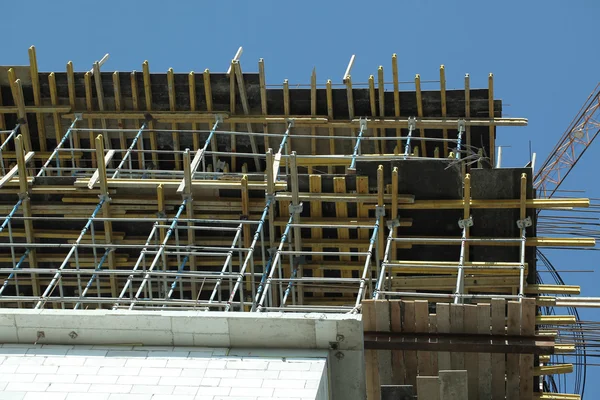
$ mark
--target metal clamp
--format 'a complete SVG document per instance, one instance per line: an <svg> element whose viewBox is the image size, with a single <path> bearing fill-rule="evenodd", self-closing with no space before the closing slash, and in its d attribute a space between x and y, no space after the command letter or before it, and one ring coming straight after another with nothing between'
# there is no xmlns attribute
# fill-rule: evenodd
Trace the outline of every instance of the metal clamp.
<svg viewBox="0 0 600 400"><path fill-rule="evenodd" d="M272 247L268 249L267 250L268 254L269 252L270 257L272 257L278 252L278 248L276 247Z"/></svg>
<svg viewBox="0 0 600 400"><path fill-rule="evenodd" d="M103 201L107 203L111 202L111 200L112 200L108 194L101 194L97 196L99 197L98 198Z"/></svg>
<svg viewBox="0 0 600 400"><path fill-rule="evenodd" d="M472 227L474 224L472 216L468 216L470 217L466 219L460 219L458 222L459 227L462 229L466 228L467 227Z"/></svg>
<svg viewBox="0 0 600 400"><path fill-rule="evenodd" d="M291 118L289 119L286 120L286 121L289 125L289 127L294 127L295 125L295 120Z"/></svg>
<svg viewBox="0 0 600 400"><path fill-rule="evenodd" d="M408 120L408 129L413 131L416 130L416 118L414 117L409 117Z"/></svg>
<svg viewBox="0 0 600 400"><path fill-rule="evenodd" d="M289 208L290 215L293 214L301 214L303 211L303 203L299 203L298 205L294 205L290 203Z"/></svg>
<svg viewBox="0 0 600 400"><path fill-rule="evenodd" d="M167 217L166 213L162 211L160 211L156 213L156 217L159 219L166 219Z"/></svg>
<svg viewBox="0 0 600 400"><path fill-rule="evenodd" d="M367 130L367 119L365 118L360 118L359 121L360 130L364 132Z"/></svg>
<svg viewBox="0 0 600 400"><path fill-rule="evenodd" d="M385 208L385 206L381 206L377 205L376 207L375 205L375 215L378 219L380 217L385 217L386 213Z"/></svg>
<svg viewBox="0 0 600 400"><path fill-rule="evenodd" d="M74 113L75 118L79 120L81 120L83 117L83 113Z"/></svg>
<svg viewBox="0 0 600 400"><path fill-rule="evenodd" d="M519 229L524 229L528 227L532 226L532 222L531 217L526 217L525 219L519 220L517 221L517 225Z"/></svg>
<svg viewBox="0 0 600 400"><path fill-rule="evenodd" d="M389 220L386 222L388 229L392 229L400 226L400 221L397 217L396 219L390 220Z"/></svg>
<svg viewBox="0 0 600 400"><path fill-rule="evenodd" d="M466 129L466 121L463 119L459 119L458 122L458 130L464 132Z"/></svg>
<svg viewBox="0 0 600 400"><path fill-rule="evenodd" d="M226 163L224 162L226 161L218 160L215 170L215 172L223 171Z"/></svg>
<svg viewBox="0 0 600 400"><path fill-rule="evenodd" d="M276 198L275 194L270 194L266 193L265 196L265 200L267 201L274 202L275 200L275 196Z"/></svg>
<svg viewBox="0 0 600 400"><path fill-rule="evenodd" d="M24 201L29 199L29 192L22 192L17 194L19 199L20 200Z"/></svg>
<svg viewBox="0 0 600 400"><path fill-rule="evenodd" d="M223 123L223 116L222 114L218 114L216 115L215 116L215 122L222 123Z"/></svg>
<svg viewBox="0 0 600 400"><path fill-rule="evenodd" d="M193 197L191 193L183 193L182 195L182 199L188 201L192 201L193 199Z"/></svg>

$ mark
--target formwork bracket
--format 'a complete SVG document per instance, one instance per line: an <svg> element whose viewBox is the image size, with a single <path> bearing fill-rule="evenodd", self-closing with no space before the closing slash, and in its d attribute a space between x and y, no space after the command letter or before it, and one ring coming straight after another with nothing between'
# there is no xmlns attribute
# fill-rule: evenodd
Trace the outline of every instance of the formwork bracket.
<svg viewBox="0 0 600 400"><path fill-rule="evenodd" d="M291 118L289 119L287 119L286 122L288 123L289 127L294 127L295 123L295 120Z"/></svg>
<svg viewBox="0 0 600 400"><path fill-rule="evenodd" d="M298 205L294 205L290 203L289 208L290 215L295 214L301 214L303 211L303 203L299 203Z"/></svg>
<svg viewBox="0 0 600 400"><path fill-rule="evenodd" d="M375 208L375 215L377 218L381 217L385 217L386 214L385 210L385 206L379 206L378 204Z"/></svg>
<svg viewBox="0 0 600 400"><path fill-rule="evenodd" d="M220 124L221 123L223 123L223 119L224 119L222 114L217 114L215 117L215 121Z"/></svg>
<svg viewBox="0 0 600 400"><path fill-rule="evenodd" d="M523 229L532 226L532 222L531 217L526 217L525 219L519 220L517 221L517 225L519 229Z"/></svg>
<svg viewBox="0 0 600 400"><path fill-rule="evenodd" d="M392 229L400 226L400 221L397 217L396 219L390 220L389 220L386 222L388 229Z"/></svg>
<svg viewBox="0 0 600 400"><path fill-rule="evenodd" d="M412 131L416 130L416 118L414 117L409 117L408 120L408 129Z"/></svg>
<svg viewBox="0 0 600 400"><path fill-rule="evenodd" d="M112 199L110 197L107 193L103 194L98 195L98 198L106 203L112 202L111 201Z"/></svg>
<svg viewBox="0 0 600 400"><path fill-rule="evenodd" d="M365 131L367 130L367 119L365 118L360 118L359 121L360 130L364 132Z"/></svg>
<svg viewBox="0 0 600 400"><path fill-rule="evenodd" d="M460 131L464 132L466 129L466 121L463 119L459 119L458 122L458 131Z"/></svg>
<svg viewBox="0 0 600 400"><path fill-rule="evenodd" d="M468 216L470 217L466 219L460 219L458 222L459 227L462 229L463 229L466 227L472 227L474 224L472 216Z"/></svg>

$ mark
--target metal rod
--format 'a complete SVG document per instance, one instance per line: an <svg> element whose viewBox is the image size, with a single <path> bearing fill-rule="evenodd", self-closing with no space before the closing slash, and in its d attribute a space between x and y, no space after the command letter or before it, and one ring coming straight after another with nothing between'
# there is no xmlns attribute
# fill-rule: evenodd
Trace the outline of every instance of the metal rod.
<svg viewBox="0 0 600 400"><path fill-rule="evenodd" d="M229 311L234 298L236 293L242 282L249 260L253 260L254 250L257 242L259 238L263 231L265 220L267 216L272 203L271 200L267 200L266 204L260 219L259 223L248 252L245 258L233 288L227 301L227 305L224 311ZM252 286L254 289L254 276L253 272L251 276L252 280ZM263 258L263 266L265 264Z"/></svg>
<svg viewBox="0 0 600 400"><path fill-rule="evenodd" d="M90 278L83 292L80 292L80 297L85 298L86 295L89 289L92 285L97 276L97 273L94 273ZM101 271L102 267L104 263L107 259L110 252L110 250L106 250L104 254L101 258L99 263L98 264L95 269L95 272ZM80 307L81 303L82 302L77 302L74 308L74 309L78 309ZM99 294L99 290L98 288L98 292Z"/></svg>
<svg viewBox="0 0 600 400"><path fill-rule="evenodd" d="M228 250L227 257L219 274L220 278L217 281L209 299L208 303L213 303L215 296L220 288L222 282L222 278L226 273L227 269L230 265L233 254L233 250L241 236L242 230L242 224L240 224L237 229L237 231L235 236L229 249ZM231 292L233 288L229 291Z"/></svg>
<svg viewBox="0 0 600 400"><path fill-rule="evenodd" d="M46 170L52 159L53 158L58 156L58 152L68 138L69 138L72 131L76 124L79 120L79 115L76 115L74 120L59 143L58 144L48 159L44 164L36 176L37 178L46 174Z"/></svg>
<svg viewBox="0 0 600 400"><path fill-rule="evenodd" d="M121 161L117 167L112 177L112 179L113 179L117 178L120 171L125 162L126 162L137 143L140 137L142 137L143 131L145 130L146 126L146 122L144 122L136 135L133 140L132 143L127 150Z"/></svg>
<svg viewBox="0 0 600 400"><path fill-rule="evenodd" d="M352 158L349 169L351 170L355 170L356 168L356 158L359 154L360 150L360 146L363 135L367 129L366 126L366 121L363 125L362 123L360 129L353 151Z"/></svg>
<svg viewBox="0 0 600 400"><path fill-rule="evenodd" d="M462 303L462 297L458 296L464 292L464 267L463 269L465 259L466 237L467 226L465 222L462 232L462 237L460 253L457 274L457 280L456 284L455 293L457 295L454 299L454 303L457 304Z"/></svg>
<svg viewBox="0 0 600 400"><path fill-rule="evenodd" d="M0 165L2 170L2 174L6 176L6 172L3 158L2 153L5 147L9 142L17 133L19 129L20 125L21 124L17 124L14 129L11 130L9 135L6 139L0 146ZM2 133L6 133L10 131L5 131Z"/></svg>
<svg viewBox="0 0 600 400"><path fill-rule="evenodd" d="M273 276L275 270L274 266L277 266L280 262L283 247L289 234L291 228L290 225L293 221L294 214L292 212L284 231L279 244L272 263L273 267L269 269L265 268L261 282L257 291L257 295L253 302L251 311L260 311L265 299L271 285L271 280ZM264 292L263 289L263 282L264 284Z"/></svg>
<svg viewBox="0 0 600 400"><path fill-rule="evenodd" d="M150 266L147 271L152 271L155 267L162 254L169 239L178 221L177 221L179 217L185 208L185 207L189 199L184 199L176 214L171 226L165 235L165 239L163 241ZM148 282L150 275L146 273L135 295L134 300L140 297L145 286ZM133 301L128 308L132 310L137 302Z"/></svg>
<svg viewBox="0 0 600 400"><path fill-rule="evenodd" d="M24 253L15 266L10 274L6 279L0 289L0 295L1 297L5 289L8 285L10 281L14 276L16 280L16 275L14 271L15 271L21 268L21 265L27 257L29 253L29 249L26 249L25 253ZM16 293L18 294L18 287Z"/></svg>
<svg viewBox="0 0 600 400"><path fill-rule="evenodd" d="M35 307L35 309L40 309L45 304L46 300L54 288L57 282L61 277L61 270L65 267L68 262L70 258L76 250L80 243L93 221L96 215L101 209L105 201L105 198L101 198L95 209L89 218L86 224L82 230L78 238L71 248L69 252L63 261L61 265L48 286L42 295Z"/></svg>
<svg viewBox="0 0 600 400"><path fill-rule="evenodd" d="M367 280L371 281L371 277L367 275L370 274L370 266L373 250L373 248L376 244L378 239L379 231L379 218L376 218L376 220L370 240L369 245L368 251L366 252L370 254L366 258L362 274L360 279L360 283L354 310L357 310L365 296L365 289Z"/></svg>
<svg viewBox="0 0 600 400"><path fill-rule="evenodd" d="M382 291L382 286L385 278L386 270L386 266L388 262L391 246L393 239L394 230L390 229L389 231L385 249L383 262L381 268L379 272L378 279L375 290L372 297L376 300L379 299L380 294Z"/></svg>

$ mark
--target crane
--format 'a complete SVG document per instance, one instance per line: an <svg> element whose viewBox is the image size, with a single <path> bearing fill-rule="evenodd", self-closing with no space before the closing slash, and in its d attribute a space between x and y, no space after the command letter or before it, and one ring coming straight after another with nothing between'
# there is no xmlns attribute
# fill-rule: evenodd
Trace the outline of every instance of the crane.
<svg viewBox="0 0 600 400"><path fill-rule="evenodd" d="M553 150L543 164L536 175L534 181L534 188L538 189L538 194L544 198L551 198L559 187L600 132L600 82L590 95Z"/></svg>

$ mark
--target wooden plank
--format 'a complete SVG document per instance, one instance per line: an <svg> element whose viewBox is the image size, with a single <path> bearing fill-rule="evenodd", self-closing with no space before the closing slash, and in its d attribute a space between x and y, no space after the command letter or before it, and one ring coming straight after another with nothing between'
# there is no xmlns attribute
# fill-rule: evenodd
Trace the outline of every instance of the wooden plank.
<svg viewBox="0 0 600 400"><path fill-rule="evenodd" d="M87 187L88 185L88 189L93 189L97 182L98 182L100 174L99 169L96 169L89 181ZM104 165L107 166L110 162L114 156L115 152L115 150L110 150L105 154L104 159Z"/></svg>
<svg viewBox="0 0 600 400"><path fill-rule="evenodd" d="M171 125L171 129L173 130L172 135L173 146L175 163L175 170L182 170L181 158L181 154L178 152L181 150L180 145L180 139L179 132L175 132L178 129L178 124L174 122ZM174 72L173 68L169 68L167 72L167 86L168 90L169 102L170 111L176 111L176 98L174 78Z"/></svg>
<svg viewBox="0 0 600 400"><path fill-rule="evenodd" d="M322 182L321 175L309 175L309 189L310 193L321 193ZM321 220L322 216L322 201L312 201L309 202L310 210L310 217ZM311 228L311 238L318 240L322 238L322 228ZM323 277L323 270L319 268L313 268L313 277ZM313 255L312 258L313 261L323 261L323 256L319 255Z"/></svg>
<svg viewBox="0 0 600 400"><path fill-rule="evenodd" d="M386 332L391 332L390 307L389 300L375 300L376 326L377 331ZM391 351L387 350L379 350L377 356L378 360L378 364L380 384L381 385L391 384L393 379L392 374L392 366Z"/></svg>
<svg viewBox="0 0 600 400"><path fill-rule="evenodd" d="M29 153L32 149L30 134L27 118L27 114L25 109L25 105L23 93L22 84L20 79L16 79L13 84L14 90L13 98L18 108L18 116L19 120L24 122L20 122L20 132L23 140L24 150Z"/></svg>
<svg viewBox="0 0 600 400"><path fill-rule="evenodd" d="M15 176L16 176L19 170L19 168L18 164L15 164L8 172L7 174L0 179L0 189ZM25 156L24 161L25 159L25 163L28 163L33 157L35 153L33 152L28 152Z"/></svg>
<svg viewBox="0 0 600 400"><path fill-rule="evenodd" d="M29 188L26 165L27 164L26 159L24 156L24 148L22 135L18 135L14 139L19 179L19 189L20 193L26 194ZM28 218L32 216L31 207L31 200L29 196L25 196L22 202L21 210L25 218L24 223L23 221L26 234L26 239L27 243L36 243L35 234L33 225L33 221ZM33 296L40 296L41 292L37 274L31 274L31 283ZM30 251L28 255L29 267L34 268L38 267L37 260L37 252L36 248L30 248Z"/></svg>
<svg viewBox="0 0 600 400"><path fill-rule="evenodd" d="M467 371L463 370L454 370L448 371L440 371L439 375L440 383L440 400L463 400L468 398L468 380Z"/></svg>
<svg viewBox="0 0 600 400"><path fill-rule="evenodd" d="M244 115L250 115L250 110L246 88L240 62L236 60L234 63L235 75L240 96L240 98ZM259 152L254 135L249 135L250 142L252 153L258 154ZM261 166L258 156L255 156L254 158L256 170L260 170ZM248 133L252 133L253 131L251 123L247 123L246 128Z"/></svg>
<svg viewBox="0 0 600 400"><path fill-rule="evenodd" d="M36 53L35 46L31 46L29 49L30 71L31 81L33 90L34 100L34 104L37 106L41 106L41 94L38 70L37 59ZM47 151L46 136L44 121L44 116L40 113L36 113L36 118L38 135L40 146L40 151Z"/></svg>
<svg viewBox="0 0 600 400"><path fill-rule="evenodd" d="M334 189L334 193L339 194L346 194L346 177L334 177L333 180ZM348 218L348 212L347 203L343 203L335 202L336 216L338 218ZM348 240L350 237L349 229L345 228L337 228L337 235L338 239ZM342 278L352 278L352 271L344 270L342 273ZM340 261L350 261L350 256L340 256ZM349 247L340 247L340 251L345 252L351 251Z"/></svg>
<svg viewBox="0 0 600 400"><path fill-rule="evenodd" d="M437 333L450 333L450 304L446 303L436 303L436 311ZM446 352L438 352L438 366L439 370L447 370L451 369L451 362L450 353Z"/></svg>
<svg viewBox="0 0 600 400"><path fill-rule="evenodd" d="M400 108L399 85L398 72L397 59L397 55L393 53L392 58L392 64L393 86L394 108L394 114L397 119L400 115ZM396 137L400 138L401 132L400 128L396 128ZM400 139L397 139L397 147L400 148L402 147L402 143Z"/></svg>
<svg viewBox="0 0 600 400"><path fill-rule="evenodd" d="M491 358L492 368L491 382L492 400L505 400L505 372L506 368L505 363L505 356L498 354L492 354ZM505 335L505 299L491 299L491 326L492 334L497 335Z"/></svg>
<svg viewBox="0 0 600 400"><path fill-rule="evenodd" d="M85 95L86 99L86 110L90 113L93 109L93 98L91 80L92 75L89 71L84 74ZM95 150L91 152L92 168L97 168L96 161L95 142L94 123L92 118L87 118L87 126L89 130L88 133L88 138L90 145L90 150Z"/></svg>
<svg viewBox="0 0 600 400"><path fill-rule="evenodd" d="M461 304L450 304L450 333L464 333L464 306ZM462 370L465 368L464 357L464 353L452 352L450 356L451 360L451 369L456 370Z"/></svg>
<svg viewBox="0 0 600 400"><path fill-rule="evenodd" d="M152 98L151 77L148 60L143 62L142 67L145 101L146 109L149 113L152 109ZM154 130L154 125L153 121L148 122L148 126L150 133L150 144L151 150L155 151L158 150L158 145L157 134ZM152 154L152 160L154 167L158 167L158 153L154 152Z"/></svg>
<svg viewBox="0 0 600 400"><path fill-rule="evenodd" d="M445 119L447 110L446 104L446 87L445 66L441 64L440 69L440 84L441 106L441 114ZM443 147L443 151L444 157L448 157L448 142L444 140ZM448 139L448 132L445 127L443 130L443 139Z"/></svg>
<svg viewBox="0 0 600 400"><path fill-rule="evenodd" d="M333 103L332 84L331 80L327 80L326 85L326 93L327 109L328 119L334 119L333 112ZM334 128L330 126L329 129L329 154L336 154L335 149L335 139L333 138L335 134ZM333 175L334 170L333 166L328 166L328 173Z"/></svg>
<svg viewBox="0 0 600 400"><path fill-rule="evenodd" d="M115 71L112 76L113 82L113 87L115 107L115 111L122 111L122 101L120 81L119 76L119 72ZM122 157L124 157L126 153L125 149L128 149L126 136L123 131L119 131L119 146L122 151ZM123 120L118 118L117 122L118 128L123 128Z"/></svg>
<svg viewBox="0 0 600 400"><path fill-rule="evenodd" d="M415 79L416 94L417 110L417 114L419 118L423 118L423 106L422 102L421 81L420 74L416 74ZM427 150L426 141L421 141L419 144L422 149L422 156L427 158ZM425 130L423 127L419 129L420 137L425 138Z"/></svg>
<svg viewBox="0 0 600 400"><path fill-rule="evenodd" d="M316 68L313 68L311 76L311 116L316 117L317 115L317 83ZM316 127L311 127L311 154L316 155L317 153L317 146L316 131ZM313 174L313 167L309 165L308 170L308 174Z"/></svg>
<svg viewBox="0 0 600 400"><path fill-rule="evenodd" d="M406 367L406 384L416 386L416 380L418 369L417 352L412 350L404 352L404 360ZM416 329L415 301L402 301L404 314L403 321L403 332L414 333Z"/></svg>
<svg viewBox="0 0 600 400"><path fill-rule="evenodd" d="M417 391L419 400L440 400L440 382L438 376L417 376Z"/></svg>
<svg viewBox="0 0 600 400"><path fill-rule="evenodd" d="M261 57L258 64L259 70L260 99L261 103L261 110L263 115L268 115L267 102L267 98L266 79L264 65L264 61ZM264 145L265 153L270 147L269 136L264 136ZM268 123L264 122L263 125L263 132L268 134Z"/></svg>
<svg viewBox="0 0 600 400"><path fill-rule="evenodd" d="M430 358L432 375L437 375L439 370L438 365L438 353L433 352ZM434 334L437 333L437 318L436 314L429 314L429 332Z"/></svg>
<svg viewBox="0 0 600 400"><path fill-rule="evenodd" d="M520 360L520 396L521 400L533 400L534 376L534 357L530 354L522 354ZM536 303L535 298L523 298L521 302L521 335L526 336L533 336L535 333L535 325Z"/></svg>
<svg viewBox="0 0 600 400"><path fill-rule="evenodd" d="M520 396L519 380L520 369L519 360L520 356L517 354L507 354L506 373L506 394L507 398L518 400ZM520 335L520 314L521 310L520 303L515 301L508 301L507 326L507 335Z"/></svg>
<svg viewBox="0 0 600 400"><path fill-rule="evenodd" d="M464 362L468 375L468 384L469 400L475 400L479 399L478 389L479 385L479 365L478 361L479 355L475 353L464 353ZM464 306L464 332L468 334L478 334L478 311L476 305L465 304Z"/></svg>
<svg viewBox="0 0 600 400"><path fill-rule="evenodd" d="M55 76L54 72L49 74L48 79L51 101L52 105L58 105L58 98L56 82ZM61 141L62 137L62 132L61 119L58 113L54 111L53 116L53 120L55 132L55 138L57 145ZM73 132L70 134L72 135L75 133ZM44 150L46 147L44 145Z"/></svg>
<svg viewBox="0 0 600 400"><path fill-rule="evenodd" d="M190 111L197 111L197 100L195 75L194 71L190 71L188 75L188 83L190 103ZM200 133L194 132L192 135L193 146L193 150L198 151L200 148ZM192 131L198 131L198 125L195 121L192 124Z"/></svg>
<svg viewBox="0 0 600 400"><path fill-rule="evenodd" d="M429 333L429 304L427 300L415 300L415 332L420 333ZM433 353L426 351L417 351L418 375L433 376L434 374L431 363L431 359L434 355Z"/></svg>
<svg viewBox="0 0 600 400"><path fill-rule="evenodd" d="M406 367L404 361L404 356L403 351L393 350L392 353L392 382L396 385L403 385L406 381ZM400 300L390 300L390 309L391 331L399 333L402 332L402 304Z"/></svg>
<svg viewBox="0 0 600 400"><path fill-rule="evenodd" d="M489 117L494 119L494 84L493 80L494 78L491 72L488 77L488 97ZM492 123L489 127L490 158L491 165L494 166L495 164L495 128Z"/></svg>
<svg viewBox="0 0 600 400"><path fill-rule="evenodd" d="M465 116L468 120L471 116L470 111L471 107L470 102L470 79L469 74L466 74L464 79L465 85L464 83L465 89ZM468 124L466 127L466 141L467 147L471 146L471 128ZM482 151L482 149L479 150Z"/></svg>
<svg viewBox="0 0 600 400"><path fill-rule="evenodd" d="M480 399L492 399L492 389L491 385L492 379L491 353L478 353L478 394ZM491 334L491 323L490 314L491 308L490 304L477 304L477 333L482 334Z"/></svg>
<svg viewBox="0 0 600 400"><path fill-rule="evenodd" d="M136 71L132 71L130 75L130 81L132 93L132 106L135 111L139 110L139 95L137 82ZM138 161L138 167L141 171L145 169L145 156L143 151L144 149L144 142L143 137L139 139L137 145L138 151L137 155ZM136 126L139 126L139 120L136 120Z"/></svg>
<svg viewBox="0 0 600 400"><path fill-rule="evenodd" d="M92 70L95 83L96 91L96 97L99 111L105 111L104 102L103 86L101 81L100 66L99 62L94 62ZM104 144L106 149L111 149L111 140L110 136L111 132L107 131L107 123L106 119L102 118L101 121L102 134L104 139Z"/></svg>
<svg viewBox="0 0 600 400"><path fill-rule="evenodd" d="M196 172L199 165L202 159L204 153L202 149L196 151L193 159L190 165L190 172L192 175L192 180L193 178L193 174ZM177 194L183 194L186 183L185 180L185 176L181 182L177 189Z"/></svg>
<svg viewBox="0 0 600 400"><path fill-rule="evenodd" d="M380 400L380 381L379 376L377 351L373 350L365 350L366 374L366 378L367 400ZM363 326L365 331L376 330L376 319L375 300L364 300L362 303Z"/></svg>
<svg viewBox="0 0 600 400"><path fill-rule="evenodd" d="M375 89L374 76L370 75L368 82L369 86L369 94L370 106L371 116L374 117L377 115L377 111L376 104L377 100L376 98ZM380 141L376 140L374 142L374 154L381 154L380 147ZM375 128L373 132L374 137L379 137L379 129Z"/></svg>

